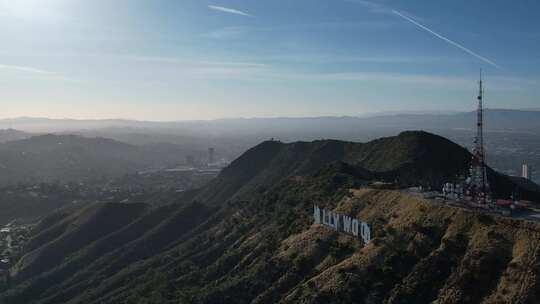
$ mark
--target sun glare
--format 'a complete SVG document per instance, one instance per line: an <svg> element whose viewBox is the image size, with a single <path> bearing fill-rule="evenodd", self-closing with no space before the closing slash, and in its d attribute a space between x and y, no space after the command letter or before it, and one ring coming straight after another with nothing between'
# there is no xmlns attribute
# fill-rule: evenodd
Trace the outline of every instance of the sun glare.
<svg viewBox="0 0 540 304"><path fill-rule="evenodd" d="M17 18L34 19L32 20L41 19L50 19L58 17L58 15L62 7L66 0L0 0L0 14Z"/></svg>

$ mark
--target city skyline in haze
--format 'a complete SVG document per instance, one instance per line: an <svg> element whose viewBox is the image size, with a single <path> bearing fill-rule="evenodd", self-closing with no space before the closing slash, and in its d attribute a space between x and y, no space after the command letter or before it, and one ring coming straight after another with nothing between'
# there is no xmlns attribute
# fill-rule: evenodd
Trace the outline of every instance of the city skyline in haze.
<svg viewBox="0 0 540 304"><path fill-rule="evenodd" d="M139 0L105 1L61 0L0 0L0 35L4 41L0 54L0 97L3 105L0 118L28 116L86 119L120 118L161 121L248 117L358 116L368 113L393 111L468 111L474 109L479 68L484 70L486 89L486 106L490 108L538 108L540 93L540 22L536 16L540 3L525 0L515 4L500 0L486 2L454 1L435 3L427 1L301 0L258 1L240 0L205 1Z"/></svg>

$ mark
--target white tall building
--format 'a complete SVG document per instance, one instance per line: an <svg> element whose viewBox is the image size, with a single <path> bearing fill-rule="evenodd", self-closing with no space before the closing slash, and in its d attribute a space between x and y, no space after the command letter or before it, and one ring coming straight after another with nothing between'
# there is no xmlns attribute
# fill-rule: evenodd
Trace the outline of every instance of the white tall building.
<svg viewBox="0 0 540 304"><path fill-rule="evenodd" d="M528 165L527 164L523 164L522 167L522 177L528 179L530 179L531 175L530 177L530 169Z"/></svg>

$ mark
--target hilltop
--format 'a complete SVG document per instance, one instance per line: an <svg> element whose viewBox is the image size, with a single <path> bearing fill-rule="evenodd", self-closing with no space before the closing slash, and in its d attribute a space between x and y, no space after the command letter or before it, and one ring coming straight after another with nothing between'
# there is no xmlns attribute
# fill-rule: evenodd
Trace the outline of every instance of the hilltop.
<svg viewBox="0 0 540 304"><path fill-rule="evenodd" d="M0 169L2 173L0 181L3 184L36 180L37 182L62 180L67 181L75 181L105 176L118 175L127 173L129 169L137 165L134 159L136 147L106 139L98 138L91 139L68 135L41 135L18 141L11 141L0 145Z"/></svg>
<svg viewBox="0 0 540 304"><path fill-rule="evenodd" d="M442 137L423 132L406 132L399 135L362 144L329 140L286 144L274 141L265 142L247 151L198 193L167 206L151 209L144 205L114 204L90 206L83 210L60 211L43 220L26 246L22 257L12 269L11 284L3 293L5 303L357 303L501 303L534 303L540 300L537 256L540 249L540 225L440 205L394 190L371 189L369 185L373 180L387 180L405 186L415 184L437 187L467 170L470 153ZM373 240L366 246L355 238L312 223L313 204L361 219L372 227ZM513 189L508 178L490 171L490 177ZM124 215L117 224L110 221L115 215Z"/></svg>
<svg viewBox="0 0 540 304"><path fill-rule="evenodd" d="M0 143L8 142L9 141L20 140L28 138L32 136L31 134L24 132L12 129L0 129Z"/></svg>
<svg viewBox="0 0 540 304"><path fill-rule="evenodd" d="M396 136L381 138L365 143L360 143L331 140L320 140L312 142L297 142L288 144L275 141L267 141L249 150L231 164L212 184L204 193L202 200L206 200L211 193L219 198L237 189L228 190L227 187L242 185L241 192L249 192L259 187L264 187L288 176L312 174L326 165L335 162L343 162L370 172L370 179L377 179L395 183L401 187L421 186L439 191L444 182L456 181L461 177L467 176L472 156L467 150L445 138L422 131L405 131ZM512 179L491 169L488 169L488 180L495 190L496 197L507 198L516 190L521 192L524 198L540 200L539 192L516 179Z"/></svg>
<svg viewBox="0 0 540 304"><path fill-rule="evenodd" d="M110 139L97 137L91 138L73 135L63 135L46 134L31 137L24 139L0 143L0 185L13 184L24 182L82 182L121 176L150 168L161 168L177 164L184 161L187 150L173 145L132 145Z"/></svg>

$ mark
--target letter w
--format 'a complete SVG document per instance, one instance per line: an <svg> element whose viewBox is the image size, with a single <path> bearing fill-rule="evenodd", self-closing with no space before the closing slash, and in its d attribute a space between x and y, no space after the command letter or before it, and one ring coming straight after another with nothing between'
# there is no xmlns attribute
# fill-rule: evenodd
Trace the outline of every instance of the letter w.
<svg viewBox="0 0 540 304"><path fill-rule="evenodd" d="M352 220L351 218L347 216L343 216L343 226L344 232L349 233L351 233L351 224Z"/></svg>

